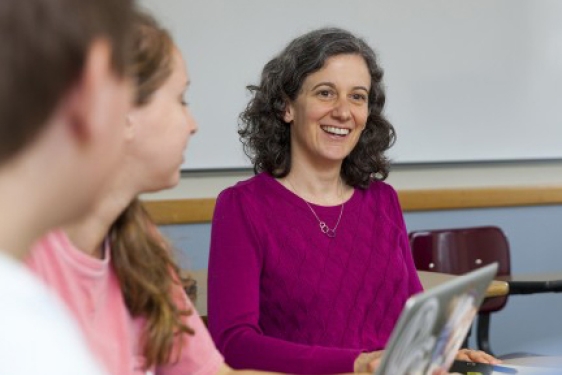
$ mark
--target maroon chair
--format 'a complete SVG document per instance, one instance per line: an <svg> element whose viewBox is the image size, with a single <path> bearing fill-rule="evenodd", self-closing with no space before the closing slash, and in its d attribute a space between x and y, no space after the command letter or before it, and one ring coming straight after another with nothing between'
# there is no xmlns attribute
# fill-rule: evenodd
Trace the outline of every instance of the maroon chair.
<svg viewBox="0 0 562 375"><path fill-rule="evenodd" d="M491 263L499 262L498 276L510 275L510 254L508 240L500 228L493 226L415 231L409 232L409 238L415 264L418 270L438 272L453 274L462 274ZM507 296L503 297L486 298L479 311L477 323L477 344L479 349L493 355L489 342L490 314L503 309L507 302Z"/></svg>

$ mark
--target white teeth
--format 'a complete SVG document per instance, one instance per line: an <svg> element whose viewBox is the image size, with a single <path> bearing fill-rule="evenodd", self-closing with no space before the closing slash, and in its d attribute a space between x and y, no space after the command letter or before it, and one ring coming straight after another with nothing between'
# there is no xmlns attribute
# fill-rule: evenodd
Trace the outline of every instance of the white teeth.
<svg viewBox="0 0 562 375"><path fill-rule="evenodd" d="M334 134L339 135L345 135L349 134L350 130L348 129L340 128L329 126L325 126L323 127L322 127L324 131Z"/></svg>

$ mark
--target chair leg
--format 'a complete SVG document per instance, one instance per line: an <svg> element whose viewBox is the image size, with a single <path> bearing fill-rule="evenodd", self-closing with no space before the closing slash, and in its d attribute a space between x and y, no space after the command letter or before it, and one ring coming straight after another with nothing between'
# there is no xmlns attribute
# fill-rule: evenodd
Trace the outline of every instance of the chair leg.
<svg viewBox="0 0 562 375"><path fill-rule="evenodd" d="M490 313L479 313L477 325L477 343L478 349L483 351L493 356L495 356L491 349L489 338Z"/></svg>

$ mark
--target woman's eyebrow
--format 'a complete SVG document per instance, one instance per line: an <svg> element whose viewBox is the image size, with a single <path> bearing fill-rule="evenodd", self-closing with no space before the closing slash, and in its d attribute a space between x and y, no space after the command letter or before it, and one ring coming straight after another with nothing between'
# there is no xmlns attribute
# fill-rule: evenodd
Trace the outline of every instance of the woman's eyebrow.
<svg viewBox="0 0 562 375"><path fill-rule="evenodd" d="M313 90L321 86L328 86L335 89L335 84L334 84L331 82L320 82L311 88L311 90Z"/></svg>
<svg viewBox="0 0 562 375"><path fill-rule="evenodd" d="M336 87L336 85L334 83L330 82L320 82L312 87L311 90L314 90L321 86L327 86L335 89ZM367 93L369 93L369 89L367 87L359 85L360 86L355 86L351 89L354 90L362 90L366 92Z"/></svg>

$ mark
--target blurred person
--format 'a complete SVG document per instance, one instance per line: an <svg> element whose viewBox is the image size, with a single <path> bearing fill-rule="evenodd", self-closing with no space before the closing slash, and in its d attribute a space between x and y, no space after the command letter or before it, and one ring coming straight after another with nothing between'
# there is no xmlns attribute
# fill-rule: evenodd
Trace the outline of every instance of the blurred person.
<svg viewBox="0 0 562 375"><path fill-rule="evenodd" d="M1 0L0 5L0 153L0 293L3 302L0 311L0 374L102 374L101 368L87 348L84 339L69 312L55 295L46 288L21 263L35 240L51 228L65 224L82 216L96 200L102 184L114 171L115 164L121 157L122 134L131 98L130 81L126 75L125 64L128 58L130 19L133 5L131 0Z"/></svg>

